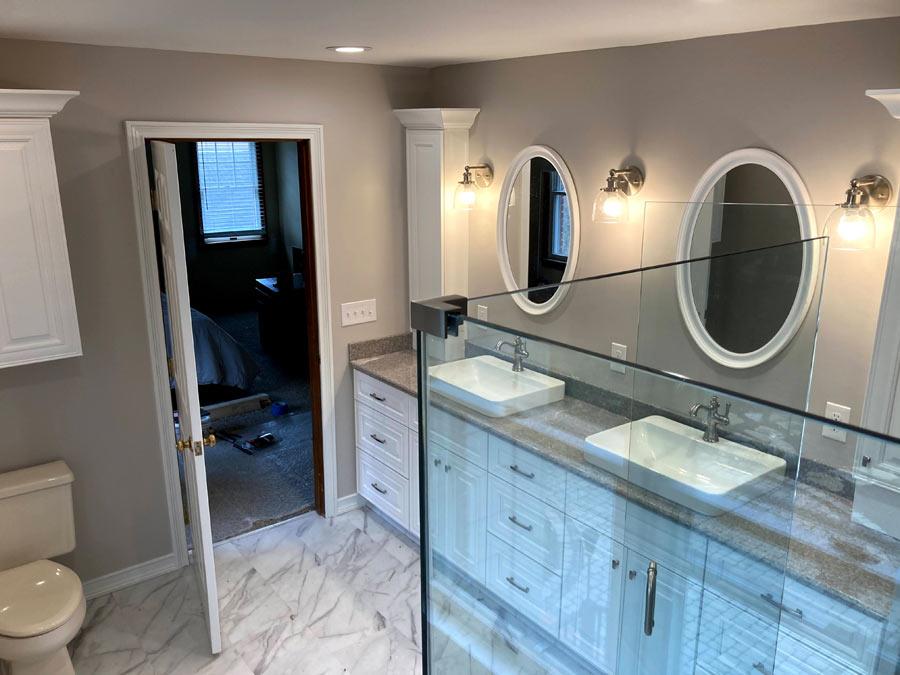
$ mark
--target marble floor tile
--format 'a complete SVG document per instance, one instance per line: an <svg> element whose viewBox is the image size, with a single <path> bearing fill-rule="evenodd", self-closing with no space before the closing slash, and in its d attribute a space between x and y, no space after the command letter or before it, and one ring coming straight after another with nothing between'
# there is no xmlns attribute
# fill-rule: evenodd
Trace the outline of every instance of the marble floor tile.
<svg viewBox="0 0 900 675"><path fill-rule="evenodd" d="M224 650L215 658L208 653L206 627L192 568L187 568L90 601L83 631L72 645L76 673L94 675L139 674L268 675L282 673L421 673L418 550L367 512L357 511L330 520L311 514L215 546L218 591Z"/></svg>

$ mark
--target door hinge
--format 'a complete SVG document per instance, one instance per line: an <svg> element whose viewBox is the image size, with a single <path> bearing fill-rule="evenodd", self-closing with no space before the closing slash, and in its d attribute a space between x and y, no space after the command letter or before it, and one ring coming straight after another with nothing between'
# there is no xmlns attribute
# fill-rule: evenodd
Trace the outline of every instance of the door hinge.
<svg viewBox="0 0 900 675"><path fill-rule="evenodd" d="M203 447L213 447L216 443L216 438L214 434L209 434L208 436L204 437L197 441L193 441L191 437L183 440L178 440L176 443L177 450L185 452L189 450L196 456L200 456L203 455Z"/></svg>

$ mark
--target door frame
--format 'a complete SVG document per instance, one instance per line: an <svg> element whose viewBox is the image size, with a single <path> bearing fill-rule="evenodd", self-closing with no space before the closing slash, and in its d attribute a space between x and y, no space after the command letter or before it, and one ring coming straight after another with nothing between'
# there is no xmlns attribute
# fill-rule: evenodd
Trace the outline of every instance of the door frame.
<svg viewBox="0 0 900 675"><path fill-rule="evenodd" d="M336 515L338 510L337 486L335 399L328 233L326 222L324 151L324 128L319 124L164 122L127 121L125 125L134 202L145 314L154 381L159 449L162 456L173 551L179 567L189 564L181 489L171 426L172 410L159 289L149 172L145 142L152 140L238 139L260 141L308 141L312 203L313 233L318 324L320 391L324 502L325 516Z"/></svg>

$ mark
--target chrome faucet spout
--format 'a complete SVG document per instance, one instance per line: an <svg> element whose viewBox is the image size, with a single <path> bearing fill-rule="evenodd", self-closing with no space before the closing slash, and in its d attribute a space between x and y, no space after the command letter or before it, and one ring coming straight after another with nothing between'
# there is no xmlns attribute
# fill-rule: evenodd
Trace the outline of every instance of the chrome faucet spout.
<svg viewBox="0 0 900 675"><path fill-rule="evenodd" d="M520 336L516 336L513 343L503 339L498 340L495 346L495 350L501 352L504 346L508 346L513 348L513 365L512 370L515 372L523 372L523 361L530 356L526 348L526 340Z"/></svg>
<svg viewBox="0 0 900 675"><path fill-rule="evenodd" d="M726 403L724 415L719 413L720 403L718 397L713 396L708 404L697 403L690 408L690 415L697 418L701 410L705 412L705 427L703 436L703 440L707 442L715 443L719 441L719 426L726 426L730 424L729 412L730 414L731 403Z"/></svg>

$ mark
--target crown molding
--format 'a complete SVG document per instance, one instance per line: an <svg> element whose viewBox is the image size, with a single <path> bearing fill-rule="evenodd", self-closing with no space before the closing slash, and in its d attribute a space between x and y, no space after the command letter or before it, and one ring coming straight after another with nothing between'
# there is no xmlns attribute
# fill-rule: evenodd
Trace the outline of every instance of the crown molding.
<svg viewBox="0 0 900 675"><path fill-rule="evenodd" d="M395 109L394 112L406 129L431 130L461 129L466 130L471 128L480 110L479 108L416 108L412 109Z"/></svg>
<svg viewBox="0 0 900 675"><path fill-rule="evenodd" d="M79 95L79 91L60 90L0 89L0 118L50 118L61 110L69 100Z"/></svg>
<svg viewBox="0 0 900 675"><path fill-rule="evenodd" d="M900 119L900 89L870 89L865 91L866 95L882 103L891 115L895 118Z"/></svg>

